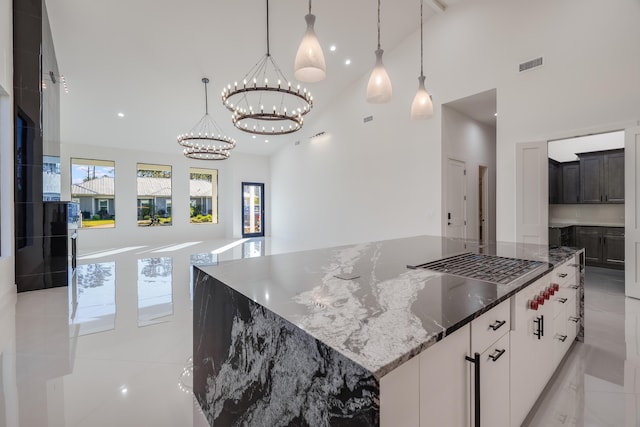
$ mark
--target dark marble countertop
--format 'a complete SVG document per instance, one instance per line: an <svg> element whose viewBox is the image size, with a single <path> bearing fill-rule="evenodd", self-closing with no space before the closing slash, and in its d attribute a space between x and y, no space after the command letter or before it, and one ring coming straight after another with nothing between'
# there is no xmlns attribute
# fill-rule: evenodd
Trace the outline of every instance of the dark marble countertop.
<svg viewBox="0 0 640 427"><path fill-rule="evenodd" d="M429 236L414 237L223 262L216 266L199 266L202 271L266 308L365 368L379 378L441 339L527 286L576 253L578 249L563 247L551 249L545 246L505 243L481 244L469 241ZM542 265L524 277L506 286L420 269L409 269L406 265L416 265L464 252L481 253L506 257L545 261Z"/></svg>

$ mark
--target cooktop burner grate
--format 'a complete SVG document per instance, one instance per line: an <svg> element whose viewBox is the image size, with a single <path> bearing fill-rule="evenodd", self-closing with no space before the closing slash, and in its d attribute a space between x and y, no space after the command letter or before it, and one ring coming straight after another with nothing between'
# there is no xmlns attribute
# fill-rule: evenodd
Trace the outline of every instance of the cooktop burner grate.
<svg viewBox="0 0 640 427"><path fill-rule="evenodd" d="M449 274L467 278L475 279L497 284L508 284L546 264L538 261L509 258L483 254L464 253L462 254L414 266L410 266L410 268L421 268Z"/></svg>

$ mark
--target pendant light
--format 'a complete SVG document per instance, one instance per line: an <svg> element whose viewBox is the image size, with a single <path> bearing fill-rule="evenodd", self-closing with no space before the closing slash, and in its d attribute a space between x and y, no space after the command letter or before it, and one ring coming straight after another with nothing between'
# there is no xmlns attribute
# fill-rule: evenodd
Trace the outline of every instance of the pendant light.
<svg viewBox="0 0 640 427"><path fill-rule="evenodd" d="M177 137L177 142L184 148L183 153L186 157L191 158L205 160L224 160L230 157L230 150L235 148L236 142L233 138L225 136L213 118L209 115L208 108L208 95L207 86L209 79L205 77L200 80L204 83L205 101L205 114L195 126L189 131Z"/></svg>
<svg viewBox="0 0 640 427"><path fill-rule="evenodd" d="M425 87L425 77L423 73L423 0L420 0L420 43L421 65L421 72L419 78L419 87L411 106L411 120L425 120L431 118L433 114L433 106L431 98Z"/></svg>
<svg viewBox="0 0 640 427"><path fill-rule="evenodd" d="M378 35L378 39L377 50L375 51L376 57L376 63L369 80L366 93L366 101L370 103L386 103L391 99L392 93L392 88L389 76L384 67L382 60L383 50L381 49L380 38L380 0L378 0L378 19L377 23Z"/></svg>
<svg viewBox="0 0 640 427"><path fill-rule="evenodd" d="M222 91L222 102L225 107L232 112L232 123L239 130L256 135L266 135L270 136L283 135L295 132L301 129L304 121L303 117L313 108L313 95L305 88L301 88L299 84L294 86L284 75L270 53L269 0L266 0L266 53L249 71L241 82L236 81L233 85L229 84Z"/></svg>
<svg viewBox="0 0 640 427"><path fill-rule="evenodd" d="M297 52L294 64L294 77L298 80L305 82L312 83L323 80L326 76L326 67L324 54L314 30L315 16L311 12L311 0L309 0L309 13L304 17L307 24L307 28Z"/></svg>

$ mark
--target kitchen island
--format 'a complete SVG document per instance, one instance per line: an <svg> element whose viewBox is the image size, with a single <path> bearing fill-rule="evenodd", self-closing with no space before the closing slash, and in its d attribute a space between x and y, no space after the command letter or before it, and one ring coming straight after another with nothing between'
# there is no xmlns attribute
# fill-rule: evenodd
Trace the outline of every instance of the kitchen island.
<svg viewBox="0 0 640 427"><path fill-rule="evenodd" d="M462 366L460 383L454 392L461 396L469 395L466 390L474 390L478 400L460 402L466 409L459 414L462 424L480 414L479 387L471 370L480 375L480 365L474 370L472 360L479 350L474 344L473 324L499 311L510 319L490 321L490 326L508 338L517 324L518 310L530 310L530 299L541 306L552 298L554 288L551 277L558 267L576 264L573 284L577 289L573 300L562 298L574 306L575 329L569 342L581 336L583 268L578 265L577 249L561 247L550 251L547 247L507 243L485 244L427 236L423 236L225 262L215 266L194 267L194 394L211 425L285 426L290 425L330 426L429 425L429 418L441 420L438 408L427 411L419 396L448 385L435 378L422 380L418 362L455 342L463 343L465 357L447 357ZM505 283L492 283L490 276L479 279L421 268L423 264L460 254L480 255L479 267L488 260L532 260L524 274ZM514 296L545 280L543 290L531 296L522 304ZM522 333L535 336L534 323L527 324ZM492 356L514 364L513 356ZM487 340L487 345L497 343L488 335L476 341ZM550 311L547 315L547 337L550 328Z"/></svg>

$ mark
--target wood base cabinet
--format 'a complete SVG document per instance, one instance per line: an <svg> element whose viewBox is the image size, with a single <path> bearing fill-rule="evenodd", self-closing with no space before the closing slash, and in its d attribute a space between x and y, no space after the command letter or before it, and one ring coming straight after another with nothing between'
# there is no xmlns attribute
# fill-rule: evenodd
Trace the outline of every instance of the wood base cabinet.
<svg viewBox="0 0 640 427"><path fill-rule="evenodd" d="M585 260L587 265L604 267L609 268L624 268L624 258L625 254L624 241L624 227L618 227L578 226L576 229L576 246L585 247Z"/></svg>

